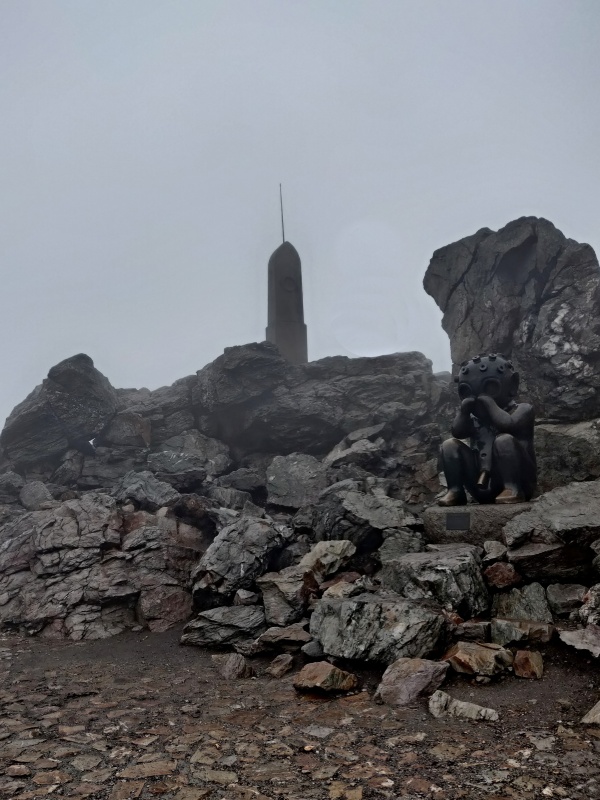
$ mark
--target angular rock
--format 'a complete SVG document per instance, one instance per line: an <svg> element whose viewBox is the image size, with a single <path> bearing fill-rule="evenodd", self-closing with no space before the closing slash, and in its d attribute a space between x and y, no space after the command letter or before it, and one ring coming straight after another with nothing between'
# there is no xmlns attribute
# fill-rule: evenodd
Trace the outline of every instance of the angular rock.
<svg viewBox="0 0 600 800"><path fill-rule="evenodd" d="M308 663L296 676L293 683L295 689L299 691L313 691L317 690L325 692L346 692L354 689L359 685L356 675L337 668L327 661Z"/></svg>
<svg viewBox="0 0 600 800"><path fill-rule="evenodd" d="M116 414L96 439L96 445L106 447L123 447L146 448L150 447L152 426L150 420L144 418L141 414L130 411L124 411Z"/></svg>
<svg viewBox="0 0 600 800"><path fill-rule="evenodd" d="M596 584L587 590L583 598L583 604L576 615L578 619L585 624L589 624L600 625L600 584Z"/></svg>
<svg viewBox="0 0 600 800"><path fill-rule="evenodd" d="M600 725L600 701L590 709L590 711L582 718L581 723L586 724Z"/></svg>
<svg viewBox="0 0 600 800"><path fill-rule="evenodd" d="M246 606L253 605L257 604L259 600L259 596L257 593L244 589L238 589L235 594L233 601L234 605Z"/></svg>
<svg viewBox="0 0 600 800"><path fill-rule="evenodd" d="M200 612L197 618L191 621L185 626L181 639L181 644L201 646L219 646L232 645L250 639L255 639L266 627L265 622L264 611L258 607L230 606L232 607L220 607Z"/></svg>
<svg viewBox="0 0 600 800"><path fill-rule="evenodd" d="M548 605L544 588L538 583L531 583L520 589L515 588L508 592L494 595L492 606L492 616L510 619L528 620L540 622L553 622L552 613Z"/></svg>
<svg viewBox="0 0 600 800"><path fill-rule="evenodd" d="M332 486L314 509L313 524L316 541L325 541L343 539L351 541L360 553L375 549L381 545L385 531L416 529L422 526L412 513L407 510L401 502L385 496L381 497L357 491L340 484L338 488Z"/></svg>
<svg viewBox="0 0 600 800"><path fill-rule="evenodd" d="M170 485L160 481L149 471L130 472L125 475L115 489L113 494L117 501L124 502L131 500L135 501L141 508L152 511L162 507L172 505L179 500L180 494Z"/></svg>
<svg viewBox="0 0 600 800"><path fill-rule="evenodd" d="M409 599L433 598L448 610L456 610L462 616L468 618L488 609L488 595L481 573L481 564L477 549L473 545L456 545L439 545L435 551L422 553L411 553L387 560L377 576L382 585L386 588L394 591Z"/></svg>
<svg viewBox="0 0 600 800"><path fill-rule="evenodd" d="M51 493L48 489L45 484L40 481L32 481L26 483L22 488L19 494L19 502L29 511L35 511L40 509L47 503L52 503L54 499Z"/></svg>
<svg viewBox="0 0 600 800"><path fill-rule="evenodd" d="M501 645L519 642L536 642L545 643L549 642L554 634L554 627L551 623L538 622L527 620L493 618L491 621L491 632L490 637L492 642Z"/></svg>
<svg viewBox="0 0 600 800"><path fill-rule="evenodd" d="M498 541L488 540L483 542L483 547L484 551L483 562L484 566L491 565L497 562L505 560L507 553L507 549L505 545Z"/></svg>
<svg viewBox="0 0 600 800"><path fill-rule="evenodd" d="M310 455L299 453L293 453L286 456L276 456L267 469L267 480L268 502L272 504L297 509L308 504L316 502L321 492L327 485L326 469L317 459Z"/></svg>
<svg viewBox="0 0 600 800"><path fill-rule="evenodd" d="M438 662L422 659L400 658L387 667L378 686L373 699L387 704L401 707L410 705L420 697L432 694L444 681L448 667L448 662Z"/></svg>
<svg viewBox="0 0 600 800"><path fill-rule="evenodd" d="M94 450L89 442L97 436L117 411L117 395L110 383L94 366L92 359L83 353L63 361L51 368L46 379L21 403L10 414L0 435L0 445L12 463L26 467L33 464L57 463L61 456L72 446L85 452Z"/></svg>
<svg viewBox="0 0 600 800"><path fill-rule="evenodd" d="M541 679L543 675L543 659L540 653L536 651L518 650L515 654L513 665L514 672L517 677L532 679Z"/></svg>
<svg viewBox="0 0 600 800"><path fill-rule="evenodd" d="M222 676L228 680L233 680L249 678L254 675L254 671L243 655L235 652L230 654L218 654L212 655L211 659Z"/></svg>
<svg viewBox="0 0 600 800"><path fill-rule="evenodd" d="M467 641L484 642L490 641L490 635L491 623L488 621L473 620L461 623L457 626L454 632L454 637L459 640Z"/></svg>
<svg viewBox="0 0 600 800"><path fill-rule="evenodd" d="M600 380L595 360L600 344L596 323L600 298L600 270L592 247L568 239L547 220L523 216L495 233L485 228L470 236L435 252L424 279L425 290L434 298L444 314L442 324L450 338L454 365L480 352L500 352L512 359L523 380L523 393L543 417L575 422L599 416L599 394Z"/></svg>
<svg viewBox="0 0 600 800"><path fill-rule="evenodd" d="M265 490L266 479L264 475L261 476L257 470L244 467L218 477L218 485L227 488L231 488L252 494L256 492L260 492Z"/></svg>
<svg viewBox="0 0 600 800"><path fill-rule="evenodd" d="M289 567L279 572L270 572L257 579L256 583L261 591L267 623L271 625L285 626L301 619L310 599L318 593L318 584L312 572L298 567Z"/></svg>
<svg viewBox="0 0 600 800"><path fill-rule="evenodd" d="M522 582L522 578L516 570L513 565L505 562L496 562L484 570L483 574L489 586L495 589L504 589L517 586Z"/></svg>
<svg viewBox="0 0 600 800"><path fill-rule="evenodd" d="M290 654L282 653L275 657L265 672L275 678L280 678L282 677L293 669L293 658Z"/></svg>
<svg viewBox="0 0 600 800"><path fill-rule="evenodd" d="M309 659L316 660L322 660L324 656L323 650L320 644L317 640L311 640L305 644L300 648L302 653Z"/></svg>
<svg viewBox="0 0 600 800"><path fill-rule="evenodd" d="M271 556L288 542L292 534L291 530L285 526L261 519L243 517L223 528L206 551L192 575L194 595L197 602L211 602L217 598L227 599L233 596L238 589L249 588L257 578L266 571Z"/></svg>
<svg viewBox="0 0 600 800"><path fill-rule="evenodd" d="M356 548L354 544L348 540L319 541L304 555L298 564L299 568L311 571L319 582L320 581L332 574L336 573L356 552Z"/></svg>
<svg viewBox="0 0 600 800"><path fill-rule="evenodd" d="M310 632L320 643L326 654L342 658L366 660L389 664L401 657L423 657L430 654L444 642L447 632L447 621L440 609L432 603L409 601L390 593L385 595L365 594L346 599L321 599L317 603L310 622Z"/></svg>
<svg viewBox="0 0 600 800"><path fill-rule="evenodd" d="M572 423L548 423L535 426L535 445L538 470L538 487L543 493L574 481L580 482L600 479L600 438L599 419Z"/></svg>
<svg viewBox="0 0 600 800"><path fill-rule="evenodd" d="M141 621L153 632L160 632L168 630L177 624L189 619L192 614L193 608L191 593L182 587L169 585L159 585L141 591L137 607L138 615Z"/></svg>
<svg viewBox="0 0 600 800"><path fill-rule="evenodd" d="M499 717L498 712L492 709L483 707L472 703L456 700L446 693L438 689L431 697L429 701L429 710L432 715L437 718L444 716L451 716L464 719L492 721L498 721Z"/></svg>
<svg viewBox="0 0 600 800"><path fill-rule="evenodd" d="M523 576L529 580L536 579L566 581L588 574L593 556L590 546L600 535L600 480L581 483L574 483L553 490L541 496L530 511L520 515L507 523L504 529L504 539L509 549L508 559Z"/></svg>
<svg viewBox="0 0 600 800"><path fill-rule="evenodd" d="M360 429L349 434L324 458L323 463L324 467L337 467L351 465L356 465L368 470L380 462L386 451L387 447L385 439L381 435L385 430L387 426L383 423L378 425Z"/></svg>
<svg viewBox="0 0 600 800"><path fill-rule="evenodd" d="M456 672L472 675L494 676L504 671L513 664L513 654L499 645L492 643L458 642L443 657Z"/></svg>
<svg viewBox="0 0 600 800"><path fill-rule="evenodd" d="M586 587L580 584L551 584L546 587L546 592L548 603L553 615L558 616L565 616L579 608L582 604L587 591Z"/></svg>
<svg viewBox="0 0 600 800"><path fill-rule="evenodd" d="M600 626L593 624L588 624L585 628L572 631L559 631L560 640L576 649L586 650L596 657L600 657Z"/></svg>
<svg viewBox="0 0 600 800"><path fill-rule="evenodd" d="M239 511L245 508L250 501L251 497L249 493L240 491L236 489L219 486L212 483L205 488L205 494L222 507ZM250 514L245 516L264 516L264 511L262 511L257 515Z"/></svg>

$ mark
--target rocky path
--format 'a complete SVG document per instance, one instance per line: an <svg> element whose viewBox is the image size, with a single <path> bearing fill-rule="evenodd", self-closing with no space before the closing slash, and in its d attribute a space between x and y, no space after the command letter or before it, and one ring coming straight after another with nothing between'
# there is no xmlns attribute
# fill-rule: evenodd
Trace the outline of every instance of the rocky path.
<svg viewBox="0 0 600 800"><path fill-rule="evenodd" d="M5 636L0 640L0 797L22 800L50 795L78 798L209 800L311 799L358 800L372 798L486 798L490 800L552 797L578 799L600 797L600 730L577 723L596 701L600 679L588 659L556 650L545 650L546 675L540 682L511 678L481 686L457 678L444 687L452 696L496 708L501 715L498 724L433 719L423 705L401 711L373 703L371 696L379 674L363 673L364 691L333 700L299 695L292 689L292 674L278 680L263 675L268 661L254 660L258 678L228 682L215 669L208 651L178 646L179 630L160 634L129 634L106 641L73 644Z"/></svg>

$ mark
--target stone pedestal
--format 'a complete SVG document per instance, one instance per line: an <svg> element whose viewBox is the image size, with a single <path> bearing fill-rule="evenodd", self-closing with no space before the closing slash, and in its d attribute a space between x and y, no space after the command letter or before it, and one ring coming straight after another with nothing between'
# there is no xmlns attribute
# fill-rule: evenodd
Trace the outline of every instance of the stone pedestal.
<svg viewBox="0 0 600 800"><path fill-rule="evenodd" d="M532 503L522 503L503 505L486 505L472 504L464 506L449 508L438 506L432 506L423 511L423 517L425 529L425 539L427 543L454 543L463 542L480 546L487 540L502 541L502 529L507 522L517 515L531 509Z"/></svg>

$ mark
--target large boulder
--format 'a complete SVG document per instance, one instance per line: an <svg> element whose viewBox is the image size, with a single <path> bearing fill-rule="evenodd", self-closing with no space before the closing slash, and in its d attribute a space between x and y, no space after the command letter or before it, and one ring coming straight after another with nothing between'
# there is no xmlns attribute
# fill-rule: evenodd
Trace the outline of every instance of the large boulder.
<svg viewBox="0 0 600 800"><path fill-rule="evenodd" d="M500 352L512 359L522 378L522 393L543 417L575 422L600 416L600 373L597 368L597 354L600 349L600 270L596 256L591 246L568 239L547 220L524 216L496 232L486 228L434 252L424 279L424 286L443 312L443 326L450 338L452 357L455 366L481 352Z"/></svg>
<svg viewBox="0 0 600 800"><path fill-rule="evenodd" d="M254 517L241 517L222 529L206 551L193 572L193 586L195 599L201 606L220 604L224 601L231 599L237 590L250 588L256 579L268 570L270 560L291 539L292 531L284 525L265 519Z"/></svg>
<svg viewBox="0 0 600 800"><path fill-rule="evenodd" d="M110 421L118 407L117 395L107 378L96 369L91 358L83 353L63 361L51 368L46 379L21 403L10 413L0 437L0 444L7 458L15 465L21 468L29 468L33 465L57 463L61 456L72 446L87 452L93 449L90 443Z"/></svg>
<svg viewBox="0 0 600 800"><path fill-rule="evenodd" d="M296 509L308 504L316 502L321 492L327 485L327 476L325 467L315 457L297 452L286 456L276 456L267 469L267 486L269 503Z"/></svg>
<svg viewBox="0 0 600 800"><path fill-rule="evenodd" d="M481 561L477 547L457 544L455 545L438 545L434 551L405 553L393 558L386 558L377 576L383 586L409 599L433 599L448 610L454 610L468 619L488 609L488 593L481 572Z"/></svg>
<svg viewBox="0 0 600 800"><path fill-rule="evenodd" d="M393 593L379 594L363 594L355 597L339 599L323 598L316 605L310 624L310 632L320 643L325 653L339 658L358 659L389 664L401 657L421 658L430 654L443 644L447 631L447 621L440 608L434 604L406 600Z"/></svg>
<svg viewBox="0 0 600 800"><path fill-rule="evenodd" d="M557 488L541 496L530 510L513 518L504 526L503 537L508 548L508 558L519 573L530 580L541 580L547 582L563 581L570 582L576 578L585 579L590 572L595 554L590 545L600 537L600 481L588 481Z"/></svg>
<svg viewBox="0 0 600 800"><path fill-rule="evenodd" d="M229 646L255 638L266 628L264 612L262 608L255 606L224 606L200 612L197 617L186 625L181 639L181 644L189 645L218 647Z"/></svg>

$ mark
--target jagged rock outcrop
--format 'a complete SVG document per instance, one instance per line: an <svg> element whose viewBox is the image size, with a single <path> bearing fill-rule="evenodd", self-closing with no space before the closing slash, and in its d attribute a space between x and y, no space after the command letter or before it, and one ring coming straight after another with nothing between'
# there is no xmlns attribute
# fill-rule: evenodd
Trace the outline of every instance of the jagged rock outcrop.
<svg viewBox="0 0 600 800"><path fill-rule="evenodd" d="M51 368L46 379L21 403L10 413L0 437L0 445L9 461L17 467L28 468L34 465L54 464L71 446L86 452L93 450L89 442L100 433L116 412L118 404L116 392L108 380L94 366L92 359L88 355L80 354L63 361Z"/></svg>
<svg viewBox="0 0 600 800"><path fill-rule="evenodd" d="M539 417L575 422L600 416L600 374L597 355L600 350L600 269L593 249L566 237L545 219L523 217L494 232L486 228L436 251L431 260L424 279L424 286L443 312L443 326L450 338L452 358L455 365L480 352L500 352L512 359L522 378L522 393L536 408Z"/></svg>

